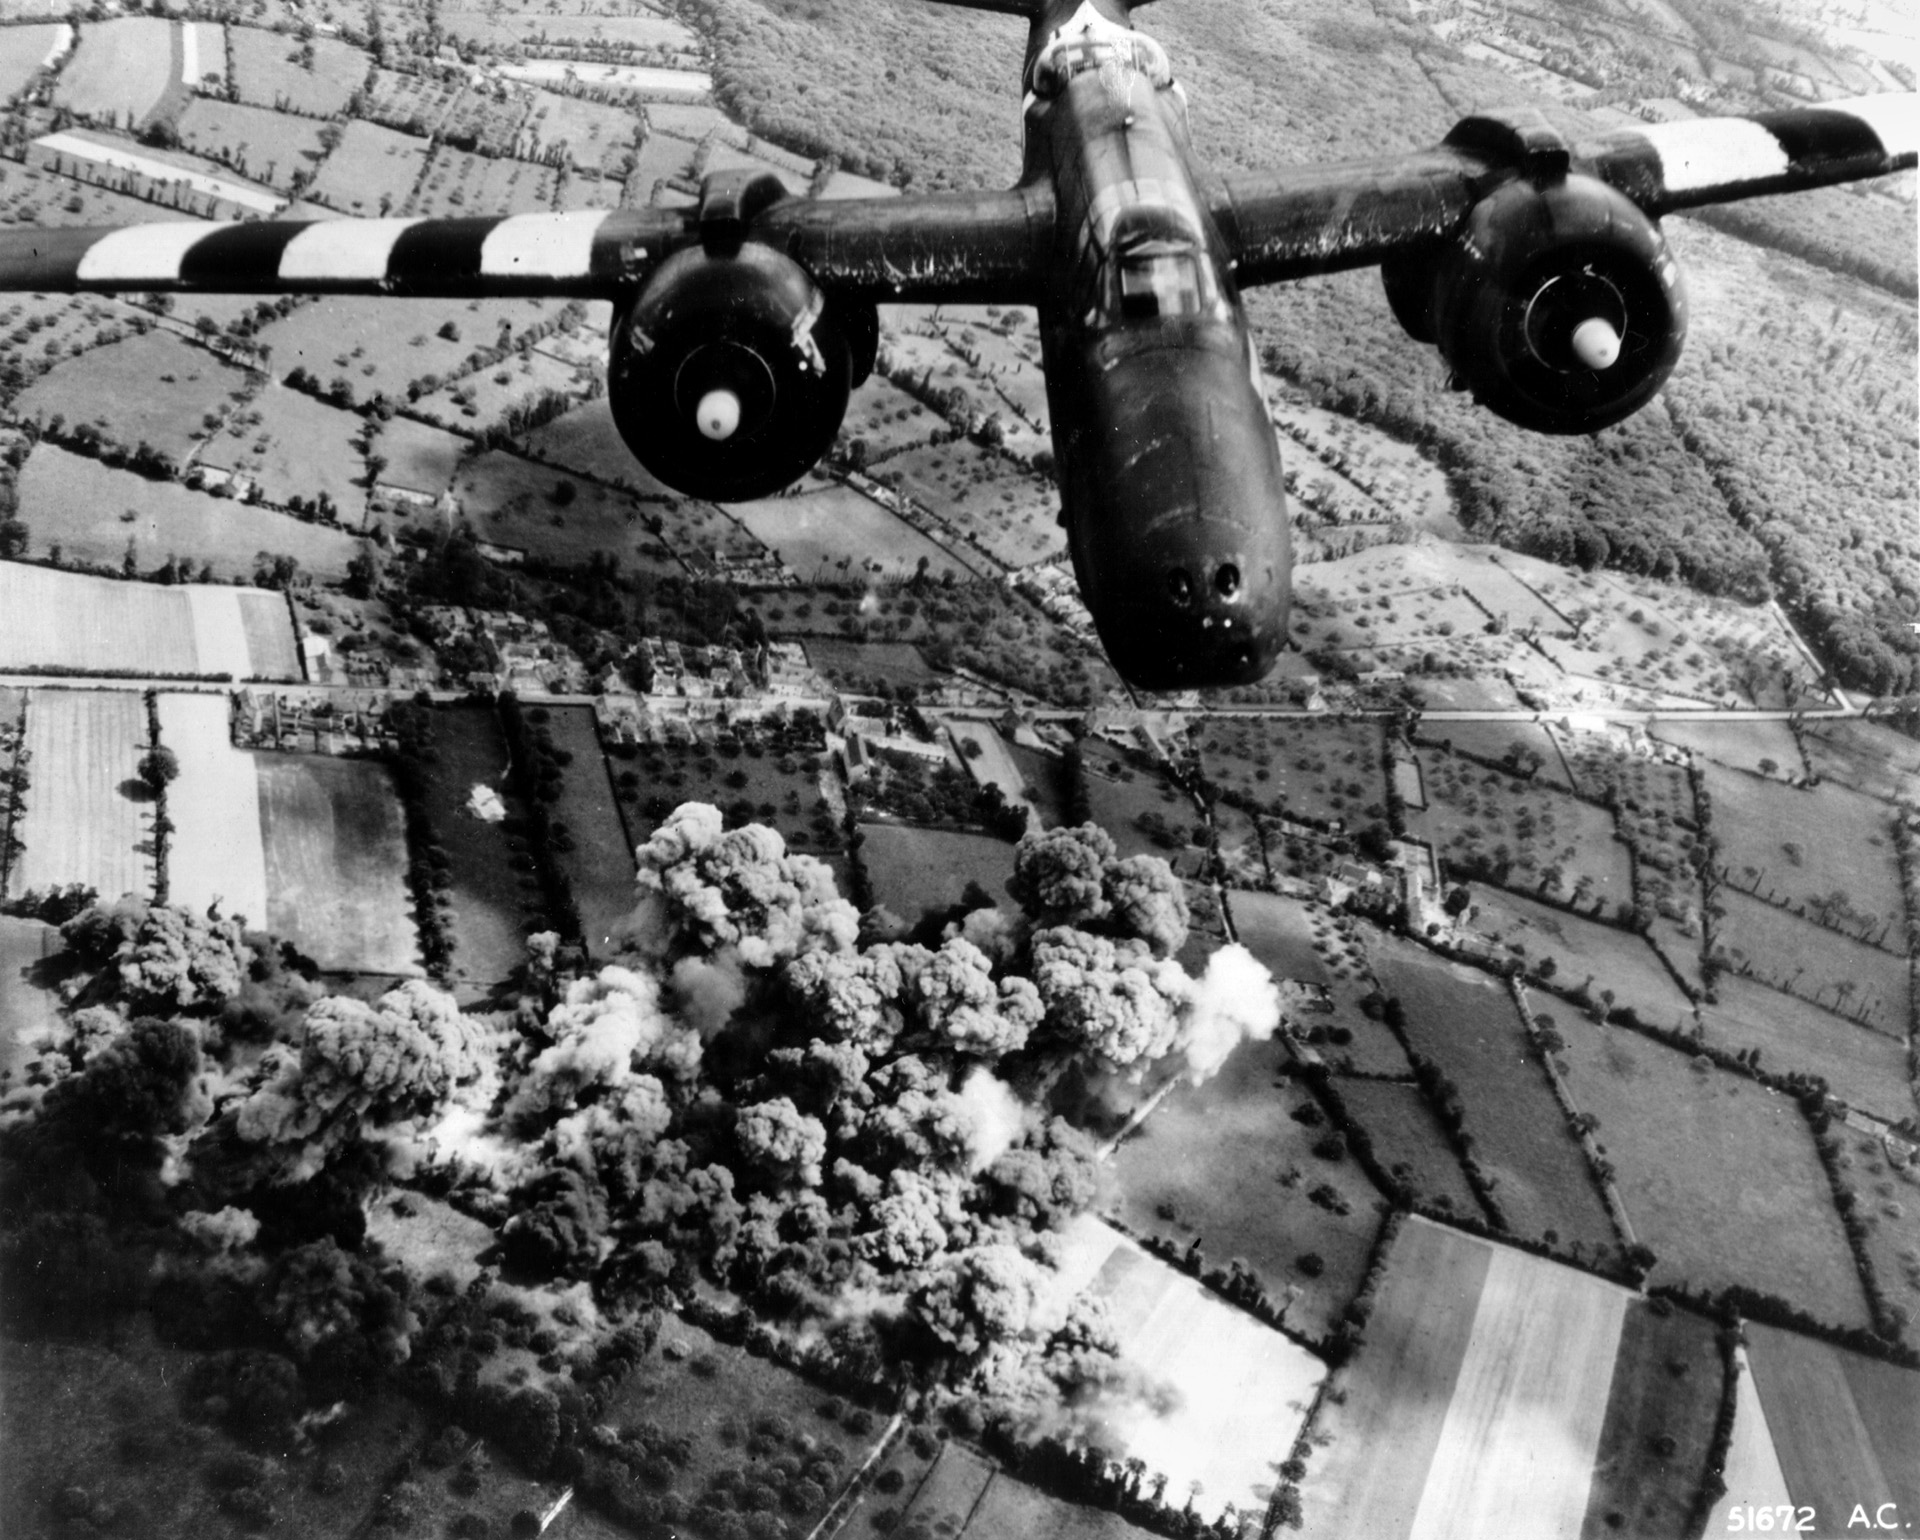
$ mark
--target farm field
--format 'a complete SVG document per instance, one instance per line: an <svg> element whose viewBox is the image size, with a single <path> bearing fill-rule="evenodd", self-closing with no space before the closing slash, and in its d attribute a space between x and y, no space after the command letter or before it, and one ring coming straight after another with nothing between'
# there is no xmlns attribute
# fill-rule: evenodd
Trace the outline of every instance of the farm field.
<svg viewBox="0 0 1920 1540"><path fill-rule="evenodd" d="M1283 811L1296 818L1340 822L1353 829L1384 815L1385 787L1379 726L1371 722L1298 722L1285 719L1213 720L1198 726L1192 738L1206 776L1225 793L1238 793L1263 811Z"/></svg>
<svg viewBox="0 0 1920 1540"><path fill-rule="evenodd" d="M415 935L405 877L408 859L402 812L385 767L373 761L264 752L256 757L261 816L266 842L269 930L290 941L326 971L416 976Z"/></svg>
<svg viewBox="0 0 1920 1540"><path fill-rule="evenodd" d="M1323 1011L1304 999L1292 1023L1335 1068L1393 1076L1409 1076L1410 1067L1403 1049L1383 1022L1361 1010L1361 1001L1374 990L1374 982L1348 918L1300 900L1256 891L1231 890L1226 897L1239 940L1278 978L1325 991Z"/></svg>
<svg viewBox="0 0 1920 1540"><path fill-rule="evenodd" d="M41 960L58 952L62 946L57 929L33 920L0 915L0 1091L9 1091L39 1044L58 1026L58 995L31 982L29 975Z"/></svg>
<svg viewBox="0 0 1920 1540"><path fill-rule="evenodd" d="M504 735L491 708L477 704L450 704L435 711L432 720L436 761L425 770L427 811L437 841L448 854L452 906L445 919L453 940L452 979L463 997L491 989L525 959L525 937L535 926L540 904L538 884L529 871L522 876L524 839L509 834L503 823L484 822L467 811L475 786L485 785L503 796L502 781L508 758Z"/></svg>
<svg viewBox="0 0 1920 1540"><path fill-rule="evenodd" d="M1392 1540L1396 1537L1580 1536L1585 1521L1629 1302L1628 1292L1583 1274L1410 1218L1398 1235L1362 1348L1337 1377L1345 1404L1323 1405L1320 1426L1332 1439L1309 1462L1301 1493L1307 1533L1332 1540Z"/></svg>
<svg viewBox="0 0 1920 1540"><path fill-rule="evenodd" d="M1090 737L1081 743L1083 778L1091 819L1109 833L1122 857L1145 853L1162 857L1182 876L1198 875L1206 857L1195 841L1196 830L1205 831L1200 811L1188 795L1174 786L1152 761Z"/></svg>
<svg viewBox="0 0 1920 1540"><path fill-rule="evenodd" d="M1486 1216L1453 1153L1444 1130L1418 1087L1412 1083L1357 1077L1337 1077L1330 1083L1351 1117L1367 1131L1380 1164L1428 1202L1447 1211L1484 1222Z"/></svg>
<svg viewBox="0 0 1920 1540"><path fill-rule="evenodd" d="M1535 723L1501 721L1497 722L1445 721L1424 724L1415 734L1419 744L1512 766L1514 774L1533 786L1549 786L1562 791L1571 791L1572 784L1551 732Z"/></svg>
<svg viewBox="0 0 1920 1540"><path fill-rule="evenodd" d="M561 177L557 169L520 160L498 159L437 146L426 163L410 212L422 215L443 215L546 212L554 208Z"/></svg>
<svg viewBox="0 0 1920 1540"><path fill-rule="evenodd" d="M412 213L412 195L420 183L428 162L428 142L354 118L347 122L339 144L323 163L305 196L340 213L364 218Z"/></svg>
<svg viewBox="0 0 1920 1540"><path fill-rule="evenodd" d="M687 501L671 516L624 493L586 481L574 481L555 469L497 450L466 462L455 484L456 497L482 540L560 563L583 564L600 551L619 553L624 565L678 574L680 563L660 554L660 543L650 532L650 518L662 517L664 536L675 552L711 555L715 548L748 560L760 554L760 546L709 505ZM563 480L576 488L563 510L553 497Z"/></svg>
<svg viewBox="0 0 1920 1540"><path fill-rule="evenodd" d="M1533 967L1550 959L1554 962L1553 983L1578 989L1584 984L1597 999L1603 989L1612 995L1611 1008L1631 1009L1639 1021L1655 1027L1691 1029L1694 1008L1645 938L1635 933L1575 916L1506 891L1478 885L1473 888L1472 931L1515 950Z"/></svg>
<svg viewBox="0 0 1920 1540"><path fill-rule="evenodd" d="M1818 1535L1829 1539L1849 1533L1844 1519L1860 1503L1873 1515L1889 1502L1905 1515L1920 1512L1920 1463L1913 1452L1920 1447L1920 1374L1765 1325L1747 1325L1756 1388L1793 1503L1813 1506L1819 1516Z"/></svg>
<svg viewBox="0 0 1920 1540"><path fill-rule="evenodd" d="M255 405L262 418L240 440L226 433L207 443L200 459L211 467L228 470L257 485L268 504L290 508L295 497L310 505L323 495L330 499L342 523L359 525L366 500L363 458L351 445L361 430L361 419L298 391L275 385L262 392Z"/></svg>
<svg viewBox="0 0 1920 1540"><path fill-rule="evenodd" d="M1066 815L1062 784L1064 777L1062 762L1056 755L1016 741L1007 743L1008 753L1022 774L1025 794L1034 811L1040 827L1056 827L1065 822Z"/></svg>
<svg viewBox="0 0 1920 1540"><path fill-rule="evenodd" d="M204 421L242 397L248 376L166 329L156 328L111 345L93 349L54 368L14 399L14 412L46 422L63 417L68 432L84 423L97 423L108 440L130 449L144 440L183 465L207 430Z"/></svg>
<svg viewBox="0 0 1920 1540"><path fill-rule="evenodd" d="M1652 1279L1717 1289L1738 1282L1763 1287L1821 1318L1845 1326L1870 1324L1864 1293L1806 1123L1795 1101L1729 1072L1691 1066L1685 1056L1622 1028L1597 1024L1570 1013L1558 1013L1557 1027L1566 1044L1560 1060L1575 1104L1598 1117L1597 1138L1616 1169L1617 1188L1637 1237L1657 1254Z"/></svg>
<svg viewBox="0 0 1920 1540"><path fill-rule="evenodd" d="M558 853L558 861L569 878L580 913L583 938L591 955L604 958L618 951L613 937L638 903L633 847L620 815L608 766L600 747L592 708L583 706L553 706L546 724L556 748L572 756L562 781L560 798L552 810L570 828L574 849Z"/></svg>
<svg viewBox="0 0 1920 1540"><path fill-rule="evenodd" d="M1800 742L1810 768L1821 776L1888 801L1910 794L1915 778L1920 778L1920 744L1885 725L1853 720L1821 720L1804 723Z"/></svg>
<svg viewBox="0 0 1920 1540"><path fill-rule="evenodd" d="M234 679L299 677L298 653L284 601L276 594L217 586L132 583L16 563L0 563L0 667L63 667L142 674L231 675Z"/></svg>
<svg viewBox="0 0 1920 1540"><path fill-rule="evenodd" d="M173 82L176 60L173 23L162 19L137 16L82 25L74 54L63 67L54 88L54 102L85 118L101 119L124 114L136 124L151 113Z"/></svg>
<svg viewBox="0 0 1920 1540"><path fill-rule="evenodd" d="M0 29L0 101L10 101L27 86L69 34L69 29L58 23L44 23L39 25L10 25Z"/></svg>
<svg viewBox="0 0 1920 1540"><path fill-rule="evenodd" d="M508 355L492 365L463 374L435 392L420 394L412 409L442 427L477 432L504 425L511 413L545 399L550 392L569 397L583 397L593 378L593 366L575 362L556 351L536 350ZM475 200L482 207L489 206L483 195Z"/></svg>
<svg viewBox="0 0 1920 1540"><path fill-rule="evenodd" d="M834 485L815 491L731 505L729 511L761 542L778 553L786 567L804 582L828 581L844 575L841 562L879 577L911 577L924 559L929 576L937 580L948 570L963 578L978 565L929 538L851 487Z"/></svg>
<svg viewBox="0 0 1920 1540"><path fill-rule="evenodd" d="M945 1441L934 1463L889 1531L911 1540L935 1534L946 1540L1030 1540L1041 1535L1050 1540L1145 1540L1148 1533L1107 1512L1070 1505L1008 1475L965 1446ZM853 1535L864 1529L856 1516L841 1533ZM873 1507L878 1500L870 1494L862 1506Z"/></svg>
<svg viewBox="0 0 1920 1540"><path fill-rule="evenodd" d="M379 484L437 497L445 493L452 482L469 442L444 430L397 415L382 423L372 451L389 462L379 474Z"/></svg>
<svg viewBox="0 0 1920 1540"><path fill-rule="evenodd" d="M1741 1370L1738 1377L1734 1426L1723 1474L1727 1490L1710 1513L1705 1533L1719 1535L1731 1532L1734 1507L1770 1507L1791 1502L1780 1461L1755 1384L1746 1347L1736 1348L1736 1358Z"/></svg>
<svg viewBox="0 0 1920 1540"><path fill-rule="evenodd" d="M869 474L878 474L892 457L905 449L923 446L934 431L944 426L944 421L876 370L852 393L843 429L850 442L863 441L866 446L865 461ZM883 321L883 346L886 339Z"/></svg>
<svg viewBox="0 0 1920 1540"><path fill-rule="evenodd" d="M1711 1320L1651 1299L1633 1299L1628 1303L1612 1373L1608 1404L1595 1456L1594 1476L1584 1535L1677 1536L1685 1534L1693 1496L1705 1471L1726 1374ZM1673 1440L1671 1452L1662 1454L1656 1442L1664 1436ZM1726 1533L1708 1526L1709 1535Z"/></svg>
<svg viewBox="0 0 1920 1540"><path fill-rule="evenodd" d="M341 112L366 77L369 60L364 52L336 39L320 36L310 39L313 63L308 68L294 60L302 46L292 36L241 26L227 28L229 58L235 91L240 102L314 118L325 118Z"/></svg>
<svg viewBox="0 0 1920 1540"><path fill-rule="evenodd" d="M148 793L136 781L138 761L149 745L147 714L140 694L126 691L35 689L29 694L25 742L31 758L32 782L17 837L24 848L9 877L9 895L74 883L89 885L108 901L127 893L150 895L153 877Z"/></svg>
<svg viewBox="0 0 1920 1540"><path fill-rule="evenodd" d="M1787 723L1771 719L1746 722L1720 720L1710 723L1688 723L1684 718L1668 716L1649 723L1648 734L1657 741L1687 750L1692 755L1739 771L1778 776L1804 774L1804 764L1794 731ZM1761 768L1770 763L1772 771Z"/></svg>
<svg viewBox="0 0 1920 1540"><path fill-rule="evenodd" d="M175 124L184 148L228 162L239 175L255 179L282 192L289 192L296 174L313 169L325 156L320 139L321 122L207 96L195 96Z"/></svg>
<svg viewBox="0 0 1920 1540"><path fill-rule="evenodd" d="M549 312L543 302L324 296L301 303L286 316L261 328L257 338L270 347L276 373L301 365L324 383L343 375L361 400L382 392L397 399L406 396L412 383L458 372L474 349L494 345L504 324L515 334L543 320Z"/></svg>
<svg viewBox="0 0 1920 1540"><path fill-rule="evenodd" d="M177 483L157 483L44 443L37 446L19 475L20 512L30 531L30 552L39 557L58 544L65 560L119 567L131 545L139 570L153 572L174 556L210 569L220 579L253 577L258 553L293 556L302 570L318 579L341 580L361 545L355 537L340 530L186 489Z"/></svg>
<svg viewBox="0 0 1920 1540"><path fill-rule="evenodd" d="M922 688L939 676L928 666L918 648L907 642L859 642L833 637L806 637L802 643L812 668L830 681L855 690L872 691L875 685Z"/></svg>
<svg viewBox="0 0 1920 1540"><path fill-rule="evenodd" d="M1890 811L1882 802L1841 786L1828 784L1811 791L1708 764L1702 771L1713 803L1722 862L1732 884L1746 890L1757 884L1761 895L1826 913L1852 935L1886 933L1887 944L1900 945L1905 929Z"/></svg>
<svg viewBox="0 0 1920 1540"><path fill-rule="evenodd" d="M1910 1344L1914 1339L1913 1323L1920 1320L1920 1172L1911 1164L1899 1170L1888 1163L1885 1146L1878 1137L1848 1125L1831 1130L1841 1146L1837 1162L1848 1175L1843 1179L1853 1188L1865 1235L1865 1253L1897 1320L1904 1323L1903 1336Z"/></svg>
<svg viewBox="0 0 1920 1540"><path fill-rule="evenodd" d="M167 693L158 695L159 741L175 753L181 773L168 790L168 814L175 826L168 845L169 901L201 911L216 903L225 915L244 917L253 928L266 928L270 911L260 793L254 755L230 743L230 702L224 693Z"/></svg>
<svg viewBox="0 0 1920 1540"><path fill-rule="evenodd" d="M1867 1029L1796 998L1736 976L1726 976L1716 982L1717 1004L1702 1004L1699 1009L1706 1043L1735 1051L1754 1047L1762 1051L1762 1066L1775 1073L1797 1071L1824 1076L1833 1094L1850 1105L1895 1121L1916 1111L1907 1082L1905 1045L1896 1038Z"/></svg>
<svg viewBox="0 0 1920 1540"><path fill-rule="evenodd" d="M1812 922L1725 886L1715 896L1725 913L1715 933L1714 957L1733 971L1838 1011L1892 1037L1901 1037L1907 1017L1910 977L1906 958L1815 926Z"/></svg>
<svg viewBox="0 0 1920 1540"><path fill-rule="evenodd" d="M1404 1033L1412 1050L1434 1062L1456 1083L1478 1160L1496 1184L1495 1198L1516 1231L1535 1237L1554 1230L1560 1243L1609 1248L1617 1238L1586 1161L1540 1066L1507 990L1476 970L1438 959L1408 943L1381 933L1369 937L1375 974L1388 997L1399 999L1405 1013Z"/></svg>
<svg viewBox="0 0 1920 1540"><path fill-rule="evenodd" d="M564 146L568 162L579 170L617 176L626 156L634 149L639 125L636 115L628 110L545 91L533 91L531 109L522 127L528 158L539 159L550 150Z"/></svg>
<svg viewBox="0 0 1920 1540"><path fill-rule="evenodd" d="M793 850L826 857L840 849L842 834L820 790L820 754L809 748L793 749L779 739L744 746L724 741L717 745L674 743L644 746L633 765L623 758L614 762L616 790L627 805L630 848L677 804L706 795L718 803L730 828L756 821L778 831Z"/></svg>
<svg viewBox="0 0 1920 1540"><path fill-rule="evenodd" d="M1005 886L1013 871L1013 845L991 836L956 831L924 829L902 824L870 822L861 824L862 842L856 855L869 880L874 902L884 905L911 925L925 913L958 904L970 883L978 883L1002 908L1013 908Z"/></svg>
<svg viewBox="0 0 1920 1540"><path fill-rule="evenodd" d="M1445 870L1480 872L1503 886L1536 891L1588 908L1600 901L1611 910L1632 905L1632 870L1627 847L1615 837L1613 820L1606 811L1542 784L1521 781L1475 763L1432 750L1419 751L1427 809L1407 812L1408 830L1432 845Z"/></svg>
<svg viewBox="0 0 1920 1540"><path fill-rule="evenodd" d="M1199 1240L1209 1269L1243 1261L1256 1275L1276 1307L1294 1296L1283 1317L1289 1330L1324 1339L1360 1285L1385 1206L1357 1165L1346 1156L1330 1161L1314 1152L1331 1128L1316 1102L1287 1076L1289 1056L1282 1043L1243 1043L1215 1076L1200 1086L1179 1085L1109 1158L1119 1180L1121 1217L1131 1233L1174 1240L1182 1250ZM1309 1254L1320 1257L1320 1269L1300 1264ZM1307 1124L1294 1115L1304 1110L1314 1121Z"/></svg>
<svg viewBox="0 0 1920 1540"><path fill-rule="evenodd" d="M1272 1465L1289 1451L1327 1366L1304 1348L1221 1300L1191 1278L1096 1220L1082 1216L1065 1234L1060 1268L1068 1287L1079 1283L1105 1300L1124 1361L1175 1392L1174 1406L1158 1410L1135 1397L1106 1408L1105 1422L1112 1435L1150 1470L1168 1475L1170 1492L1195 1491L1195 1511L1216 1518L1229 1503L1241 1511L1259 1511L1272 1481Z"/></svg>
<svg viewBox="0 0 1920 1540"><path fill-rule="evenodd" d="M1028 811L1028 829L1040 827L1037 811L1026 798L1026 775L1010 753L1008 743L991 724L954 718L945 722L945 729L965 763L965 767L978 786L997 786L1010 806L1025 806Z"/></svg>
<svg viewBox="0 0 1920 1540"><path fill-rule="evenodd" d="M663 485L652 478L632 455L613 424L610 407L604 395L585 402L530 433L525 440L527 453L557 469L569 469L616 487L624 487L651 501L671 496Z"/></svg>

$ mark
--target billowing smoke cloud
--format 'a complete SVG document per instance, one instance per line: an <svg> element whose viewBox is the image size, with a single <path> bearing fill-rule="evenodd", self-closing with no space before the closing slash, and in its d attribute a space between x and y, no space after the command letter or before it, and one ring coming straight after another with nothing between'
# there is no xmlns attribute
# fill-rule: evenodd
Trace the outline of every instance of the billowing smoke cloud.
<svg viewBox="0 0 1920 1540"><path fill-rule="evenodd" d="M1005 1154L1023 1135L1031 1115L1025 1104L1004 1084L983 1067L975 1067L956 1094L965 1113L967 1167L970 1175L978 1176Z"/></svg>
<svg viewBox="0 0 1920 1540"><path fill-rule="evenodd" d="M1218 948L1194 988L1183 1048L1189 1081L1197 1086L1217 1072L1235 1047L1246 1041L1270 1040L1281 1020L1280 991L1266 968L1244 947L1236 943Z"/></svg>

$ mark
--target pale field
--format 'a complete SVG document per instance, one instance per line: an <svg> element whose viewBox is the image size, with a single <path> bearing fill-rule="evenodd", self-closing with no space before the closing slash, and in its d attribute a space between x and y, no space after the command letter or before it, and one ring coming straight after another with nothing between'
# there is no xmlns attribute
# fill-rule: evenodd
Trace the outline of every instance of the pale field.
<svg viewBox="0 0 1920 1540"><path fill-rule="evenodd" d="M92 886L104 901L129 893L149 894L154 880L149 845L151 804L131 788L149 738L144 700L136 692L35 690L29 695L26 743L31 756L33 782L19 835L25 848L9 879L10 894L74 883Z"/></svg>
<svg viewBox="0 0 1920 1540"><path fill-rule="evenodd" d="M804 582L839 577L841 561L849 562L851 570L898 576L912 576L922 558L927 561L929 575L935 578L948 569L963 577L971 570L970 564L851 487L833 486L822 490L729 505L729 512L755 537L778 553L786 567Z"/></svg>
<svg viewBox="0 0 1920 1540"><path fill-rule="evenodd" d="M13 410L22 418L36 417L49 423L57 414L69 431L89 422L98 424L108 439L131 448L144 440L184 464L206 431L206 416L230 409L240 398L247 383L246 373L163 328L156 328L58 364L14 399Z"/></svg>
<svg viewBox="0 0 1920 1540"><path fill-rule="evenodd" d="M420 972L415 956L415 934L405 876L407 857L403 814L385 768L371 761L265 753L256 760L260 813L265 833L269 930L289 940L326 970L415 976Z"/></svg>
<svg viewBox="0 0 1920 1540"><path fill-rule="evenodd" d="M7 26L0 29L0 101L9 101L26 87L43 66L67 29L57 22L37 25Z"/></svg>
<svg viewBox="0 0 1920 1540"><path fill-rule="evenodd" d="M318 137L323 125L317 121L208 97L195 97L182 114L177 125L183 144L204 154L219 150L240 175L258 178L270 186L285 190L296 172L314 167L324 156Z"/></svg>
<svg viewBox="0 0 1920 1540"><path fill-rule="evenodd" d="M1711 1511L1704 1534L1723 1535L1732 1531L1731 1511L1735 1508L1769 1508L1792 1501L1757 1388L1747 1350L1742 1346L1734 1351L1741 1370L1736 1389L1736 1409L1732 1436L1723 1471L1726 1491Z"/></svg>
<svg viewBox="0 0 1920 1540"><path fill-rule="evenodd" d="M352 527L361 523L365 505L364 460L350 443L361 431L363 419L302 393L273 384L260 393L253 407L263 418L238 437L226 431L207 442L199 461L213 468L232 471L259 485L266 501L283 507L295 496L311 502L323 492L333 499L340 520Z"/></svg>
<svg viewBox="0 0 1920 1540"><path fill-rule="evenodd" d="M1308 1533L1347 1540L1387 1540L1390 1536L1579 1538L1585 1520L1593 1470L1629 1293L1588 1275L1413 1219L1402 1229L1362 1350L1341 1377L1348 1395L1324 1420L1334 1435L1330 1450L1312 1459L1303 1493Z"/></svg>
<svg viewBox="0 0 1920 1540"><path fill-rule="evenodd" d="M13 563L0 563L0 667L48 666L120 671L130 674L230 674L235 680L299 672L290 623L277 596L267 606L260 606L261 591L198 585L165 586L116 580Z"/></svg>
<svg viewBox="0 0 1920 1540"><path fill-rule="evenodd" d="M1398 1233L1359 1353L1336 1376L1339 1399L1326 1401L1316 1430L1332 1437L1310 1460L1301 1492L1306 1531L1320 1540L1389 1540L1407 1534L1430 1475L1434 1456L1469 1345L1478 1303L1492 1260L1492 1248L1433 1225L1410 1219Z"/></svg>
<svg viewBox="0 0 1920 1540"><path fill-rule="evenodd" d="M514 334L541 321L549 311L541 301L378 298L322 296L261 329L258 339L271 347L274 371L283 374L299 364L325 384L337 375L345 377L361 400L379 393L402 398L413 381L454 372L475 349L495 345L503 326Z"/></svg>
<svg viewBox="0 0 1920 1540"><path fill-rule="evenodd" d="M1178 1408L1160 1415L1138 1398L1103 1407L1104 1422L1127 1451L1168 1476L1170 1493L1202 1483L1195 1510L1213 1519L1231 1502L1242 1511L1259 1511L1272 1481L1272 1464L1286 1457L1326 1367L1303 1347L1214 1296L1197 1282L1098 1221L1083 1217L1067 1233L1062 1270L1067 1288L1083 1282L1106 1300L1125 1361L1178 1394Z"/></svg>
<svg viewBox="0 0 1920 1540"><path fill-rule="evenodd" d="M234 85L242 102L312 117L327 117L343 110L368 72L368 56L360 50L333 38L313 38L314 64L310 70L292 61L300 46L292 36L237 25L228 29L229 54Z"/></svg>
<svg viewBox="0 0 1920 1540"><path fill-rule="evenodd" d="M198 672L194 633L183 593L179 589L107 579L10 562L0 563L0 667L62 667L147 674L190 674Z"/></svg>
<svg viewBox="0 0 1920 1540"><path fill-rule="evenodd" d="M41 960L58 952L62 946L56 929L36 921L0 915L0 1071L18 1072L56 1032L60 1023L57 1012L58 996L30 982L29 975Z"/></svg>
<svg viewBox="0 0 1920 1540"><path fill-rule="evenodd" d="M1483 1288L1474 1325L1411 1532L1423 1540L1480 1540L1493 1535L1526 1536L1533 1540L1580 1540L1628 1295L1625 1290L1515 1251L1495 1248Z"/></svg>
<svg viewBox="0 0 1920 1540"><path fill-rule="evenodd" d="M473 216L506 213L547 212L553 208L559 181L557 169L520 160L501 159L437 146L424 170L411 211L420 215Z"/></svg>
<svg viewBox="0 0 1920 1540"><path fill-rule="evenodd" d="M374 217L389 213L396 216L411 211L409 199L427 164L428 142L356 119L348 121L340 143L326 160L308 192L311 198L341 213L363 217Z"/></svg>
<svg viewBox="0 0 1920 1540"><path fill-rule="evenodd" d="M82 26L76 52L62 70L54 90L55 103L92 117L120 114L137 121L153 110L173 79L173 24L154 18L126 18Z"/></svg>
<svg viewBox="0 0 1920 1540"><path fill-rule="evenodd" d="M1920 1511L1920 1464L1913 1432L1920 1427L1920 1372L1887 1364L1772 1327L1751 1323L1746 1326L1758 1394L1793 1502L1815 1508L1819 1518L1817 1533L1826 1537L1861 1533L1867 1526L1845 1523L1855 1504L1863 1504L1871 1516L1890 1503L1908 1515Z"/></svg>
<svg viewBox="0 0 1920 1540"><path fill-rule="evenodd" d="M161 693L157 703L161 742L176 754L181 773L168 792L168 813L176 828L169 841L169 901L203 911L217 902L223 914L242 917L254 928L266 926L269 913L265 851L254 755L231 745L228 697L223 693Z"/></svg>

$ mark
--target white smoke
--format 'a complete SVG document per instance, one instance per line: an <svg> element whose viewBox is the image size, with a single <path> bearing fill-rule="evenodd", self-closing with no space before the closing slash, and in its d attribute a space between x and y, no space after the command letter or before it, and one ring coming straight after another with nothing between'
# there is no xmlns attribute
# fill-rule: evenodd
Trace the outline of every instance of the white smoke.
<svg viewBox="0 0 1920 1540"><path fill-rule="evenodd" d="M746 997L747 989L738 954L731 948L723 948L708 959L693 954L678 961L671 970L670 983L681 1019L706 1039L724 1029Z"/></svg>
<svg viewBox="0 0 1920 1540"><path fill-rule="evenodd" d="M1213 954L1203 975L1195 982L1184 1048L1189 1082L1198 1086L1217 1072L1235 1047L1245 1041L1270 1040L1281 1020L1280 992L1267 969L1244 947L1236 943L1223 946Z"/></svg>
<svg viewBox="0 0 1920 1540"><path fill-rule="evenodd" d="M987 1169L1021 1137L1025 1129L1028 1109L1010 1088L984 1068L976 1066L962 1085L957 1097L967 1113L968 1132L966 1141L969 1173L976 1176Z"/></svg>

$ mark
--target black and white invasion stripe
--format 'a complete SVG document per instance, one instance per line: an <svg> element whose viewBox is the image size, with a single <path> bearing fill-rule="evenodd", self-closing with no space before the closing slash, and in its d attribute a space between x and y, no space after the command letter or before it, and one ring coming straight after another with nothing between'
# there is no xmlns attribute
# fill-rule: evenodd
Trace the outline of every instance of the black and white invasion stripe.
<svg viewBox="0 0 1920 1540"><path fill-rule="evenodd" d="M515 215L489 218L355 219L230 223L166 222L107 229L0 229L0 290L63 291L341 292L463 296L524 294L591 297L611 294L652 265L664 244L685 236L686 218L676 211L646 209Z"/></svg>
<svg viewBox="0 0 1920 1540"><path fill-rule="evenodd" d="M1893 93L1740 117L1701 118L1625 130L1577 148L1575 157L1651 213L1759 195L1795 191L1914 168L1920 147L1920 95Z"/></svg>

